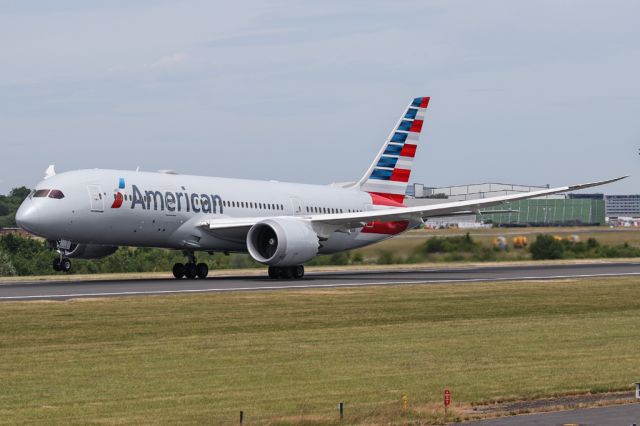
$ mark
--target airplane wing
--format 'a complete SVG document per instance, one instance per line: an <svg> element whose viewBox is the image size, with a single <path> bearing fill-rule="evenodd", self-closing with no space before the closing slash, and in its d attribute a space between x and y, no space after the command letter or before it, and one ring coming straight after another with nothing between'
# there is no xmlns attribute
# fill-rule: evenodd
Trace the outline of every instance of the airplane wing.
<svg viewBox="0 0 640 426"><path fill-rule="evenodd" d="M420 206L406 207L395 207L384 209L350 213L307 215L298 216L299 219L309 222L320 238L327 238L332 233L337 231L360 227L371 221L379 221L386 222L407 220L420 221L433 217L459 214L463 212L468 213L477 212L480 208L492 206L508 202L533 198L584 189L619 181L627 176L607 180L575 185L559 187L529 192L479 199L451 202ZM240 231L247 230L256 223L268 218L265 217L255 217L253 218L237 218L206 219L198 224L199 226L213 232L227 230L233 230Z"/></svg>

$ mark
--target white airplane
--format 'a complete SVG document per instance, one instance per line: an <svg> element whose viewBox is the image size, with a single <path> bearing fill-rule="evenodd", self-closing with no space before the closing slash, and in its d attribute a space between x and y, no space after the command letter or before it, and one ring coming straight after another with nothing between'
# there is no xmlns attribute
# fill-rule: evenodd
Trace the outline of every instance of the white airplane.
<svg viewBox="0 0 640 426"><path fill-rule="evenodd" d="M184 250L188 260L186 264L178 263L172 268L175 278L206 278L208 265L196 262L194 252L248 252L253 259L268 266L270 278L303 278L303 264L320 254L329 254L373 244L419 226L429 217L477 212L483 207L524 199L587 188L616 181L623 178L497 197L424 206L405 207L403 201L430 97L419 97L410 102L360 181L348 184L316 185L181 175L167 171L156 173L119 170L80 170L56 174L52 165L47 169L45 179L39 183L19 208L15 219L20 227L47 240L59 253L53 263L54 270L68 272L71 267L70 258L100 258L114 253L119 246L154 247Z"/></svg>

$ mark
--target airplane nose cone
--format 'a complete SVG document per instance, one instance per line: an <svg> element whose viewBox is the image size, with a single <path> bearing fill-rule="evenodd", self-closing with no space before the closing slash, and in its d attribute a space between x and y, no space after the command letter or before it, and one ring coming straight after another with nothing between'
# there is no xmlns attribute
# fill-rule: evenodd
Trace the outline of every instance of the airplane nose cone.
<svg viewBox="0 0 640 426"><path fill-rule="evenodd" d="M16 222L19 227L27 231L32 233L37 234L38 232L40 221L40 216L38 206L30 199L26 199L20 206L16 214Z"/></svg>

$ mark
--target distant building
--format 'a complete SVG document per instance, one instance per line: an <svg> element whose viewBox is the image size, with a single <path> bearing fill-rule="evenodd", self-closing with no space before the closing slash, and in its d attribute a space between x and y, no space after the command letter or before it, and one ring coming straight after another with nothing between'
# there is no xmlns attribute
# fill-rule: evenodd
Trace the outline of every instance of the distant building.
<svg viewBox="0 0 640 426"><path fill-rule="evenodd" d="M604 200L604 194L596 193L592 194L584 193L569 193L568 195L567 193L567 198L572 199L587 199L600 200Z"/></svg>
<svg viewBox="0 0 640 426"><path fill-rule="evenodd" d="M428 220L437 224L447 224L454 223L463 224L484 222L491 223L496 226L550 226L573 225L602 225L606 223L604 194L556 194L539 198L512 202L481 209L486 214L475 214L434 218ZM450 201L463 201L530 192L549 188L549 185L542 186L498 183L473 184L441 187L427 187L421 184L412 184L407 191L408 198L404 202L408 205L427 205ZM492 214L487 212L497 210L510 212Z"/></svg>
<svg viewBox="0 0 640 426"><path fill-rule="evenodd" d="M498 183L488 183L470 184L441 187L427 187L422 184L415 183L408 186L406 195L415 198L445 198L451 201L462 201L476 199L480 199L535 191L549 188L550 185L540 186ZM547 198L565 198L565 195L552 195Z"/></svg>
<svg viewBox="0 0 640 426"><path fill-rule="evenodd" d="M640 195L605 195L606 215L609 219L626 218L640 218Z"/></svg>
<svg viewBox="0 0 640 426"><path fill-rule="evenodd" d="M586 198L568 199L532 199L516 201L484 209L485 212L493 210L512 210L512 212L504 213L479 215L478 219L499 226L565 226L588 225L593 226L604 225L606 221L604 200Z"/></svg>

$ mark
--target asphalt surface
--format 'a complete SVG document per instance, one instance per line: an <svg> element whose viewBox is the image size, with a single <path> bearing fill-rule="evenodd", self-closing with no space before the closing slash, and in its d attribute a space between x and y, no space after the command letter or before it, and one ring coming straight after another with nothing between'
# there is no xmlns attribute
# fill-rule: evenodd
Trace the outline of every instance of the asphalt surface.
<svg viewBox="0 0 640 426"><path fill-rule="evenodd" d="M626 426L636 424L640 425L640 403L622 405L596 408L591 408L545 413L515 416L505 417L495 419L464 423L460 425L486 426L540 426L576 424L582 426L599 425L597 426L614 425Z"/></svg>
<svg viewBox="0 0 640 426"><path fill-rule="evenodd" d="M541 280L571 278L583 278L640 275L640 263L595 263L593 264L564 265L502 266L435 269L400 269L365 272L322 272L308 273L303 280L271 280L265 276L248 276L214 277L203 280L148 279L126 280L22 282L4 282L0 287L0 301L33 300L61 300L73 298L97 297L135 296L166 294L180 294L235 291L275 290L296 289L415 284L461 283L494 281L529 280Z"/></svg>

